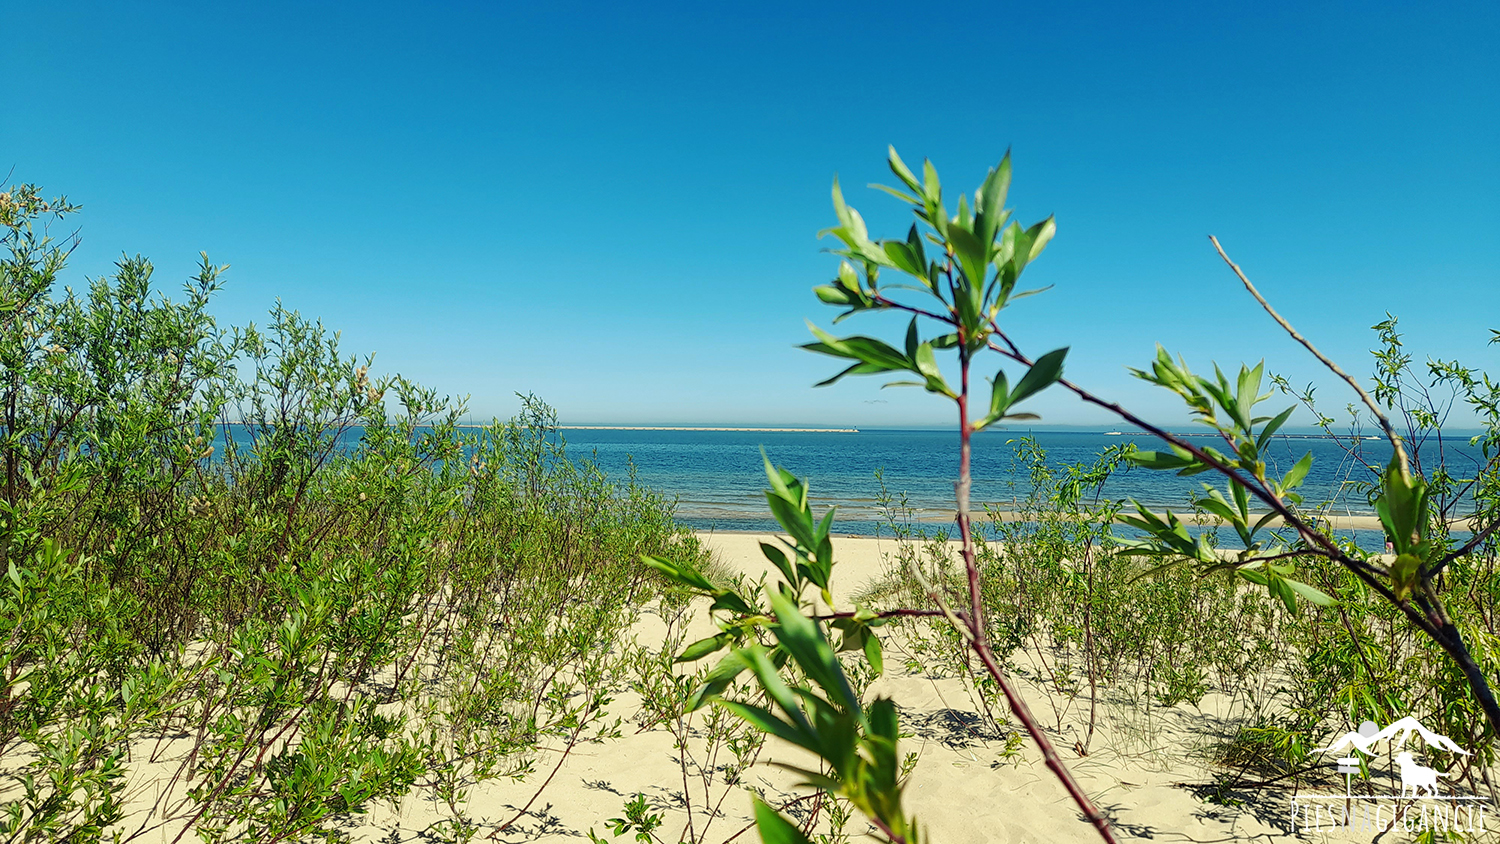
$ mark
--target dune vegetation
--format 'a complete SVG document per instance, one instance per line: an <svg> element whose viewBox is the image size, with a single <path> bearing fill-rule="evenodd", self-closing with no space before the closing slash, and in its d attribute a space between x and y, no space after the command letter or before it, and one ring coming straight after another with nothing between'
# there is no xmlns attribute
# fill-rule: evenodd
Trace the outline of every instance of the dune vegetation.
<svg viewBox="0 0 1500 844"><path fill-rule="evenodd" d="M207 309L225 271L206 260L177 300L152 294L150 262L128 257L82 292L57 287L71 244L46 235L74 207L25 185L0 196L6 255L0 269L0 406L4 427L0 523L0 841L297 840L340 835L338 823L378 801L419 789L457 811L474 782L533 774L543 742L579 742L612 733L601 707L627 667L618 643L640 603L662 600L662 580L638 563L642 553L702 558L695 539L672 521L669 499L567 454L551 409L529 397L519 418L475 431L456 426L463 407L398 376L372 376L370 363L341 354L336 334L277 303L266 325L220 328Z"/></svg>

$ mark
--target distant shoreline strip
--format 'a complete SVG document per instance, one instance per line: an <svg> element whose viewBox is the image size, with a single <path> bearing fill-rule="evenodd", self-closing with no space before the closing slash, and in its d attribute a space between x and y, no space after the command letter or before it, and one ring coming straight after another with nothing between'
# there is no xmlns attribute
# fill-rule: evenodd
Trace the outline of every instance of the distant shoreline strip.
<svg viewBox="0 0 1500 844"><path fill-rule="evenodd" d="M716 519L769 520L769 515L746 508L715 506L711 503L699 503L678 511L677 518L710 521ZM1333 530L1384 531L1379 517L1373 514L1323 514L1319 520ZM883 522L884 518L876 508L851 506L846 502L814 501L816 505L838 504L843 520ZM924 524L953 523L956 512L945 508L924 508L900 520ZM973 514L977 521L1025 522L1024 514L998 507L976 507ZM1189 528L1223 526L1226 522L1213 516L1178 512L1179 517ZM1472 524L1467 517L1449 521L1449 529L1457 534L1472 534ZM1271 526L1285 527L1279 515L1267 523ZM1081 520L1098 518L1095 514L1079 513L1075 516ZM1164 517L1165 509L1151 508L1160 517ZM1251 513L1252 519L1266 514ZM1135 515L1128 510L1121 515Z"/></svg>
<svg viewBox="0 0 1500 844"><path fill-rule="evenodd" d="M758 432L821 433L859 433L859 428L792 428L770 427L706 427L684 426L608 426L558 425L559 430L602 430L625 431L696 431L719 432Z"/></svg>

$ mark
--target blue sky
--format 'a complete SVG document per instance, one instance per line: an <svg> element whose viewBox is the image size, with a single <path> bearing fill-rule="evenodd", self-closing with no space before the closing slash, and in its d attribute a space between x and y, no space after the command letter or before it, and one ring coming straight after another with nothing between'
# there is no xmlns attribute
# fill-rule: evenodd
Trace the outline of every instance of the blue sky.
<svg viewBox="0 0 1500 844"><path fill-rule="evenodd" d="M1500 371L1487 329L1500 326L1495 293L1500 224L1500 6L1485 4L677 4L55 4L4 4L10 83L0 88L0 167L84 205L71 281L106 272L123 251L151 256L161 288L174 292L202 251L233 268L215 311L224 325L261 318L275 298L340 330L347 352L378 352L377 366L471 399L476 414L510 414L515 391L539 393L570 422L704 422L896 425L948 423L950 411L933 397L868 380L812 389L837 363L798 350L808 317L826 326L834 312L810 294L837 266L814 235L833 220L827 192L836 173L877 234L899 236L909 224L895 201L861 186L884 180L887 143L913 162L930 156L952 193L971 191L1009 146L1015 153L1011 204L1023 222L1057 214L1058 236L1026 281L1056 288L1009 311L1013 336L1035 353L1069 344L1069 376L1168 422L1183 418L1176 404L1125 374L1162 343L1197 366L1260 359L1299 382L1328 379L1256 309L1206 242L1213 233L1288 318L1354 373L1369 371L1370 326L1390 310L1401 317L1412 351ZM1048 422L1113 426L1060 393L1033 400ZM899 324L854 319L839 328L890 335ZM1331 384L1322 388L1331 409L1349 400Z"/></svg>

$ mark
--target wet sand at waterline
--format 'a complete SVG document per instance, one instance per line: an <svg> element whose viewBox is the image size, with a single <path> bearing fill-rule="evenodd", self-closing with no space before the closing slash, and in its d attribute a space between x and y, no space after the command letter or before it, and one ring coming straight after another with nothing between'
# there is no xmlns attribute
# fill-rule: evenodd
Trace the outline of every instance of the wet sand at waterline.
<svg viewBox="0 0 1500 844"><path fill-rule="evenodd" d="M1250 794L1245 806L1216 806L1197 799L1188 786L1210 782L1212 775L1197 751L1234 716L1222 695L1210 695L1199 703L1145 712L1101 696L1096 732L1081 756L1088 703L1084 696L1069 701L1024 678L1024 670L1017 675L1029 703L1084 789L1113 817L1119 840L1169 842L1306 841L1288 834L1289 792L1272 788ZM958 677L913 673L899 635L884 636L887 675L873 683L868 694L890 696L900 705L904 732L901 750L920 754L906 792L906 808L920 820L933 844L1098 842L1029 739L1007 755L1006 735L1020 727L988 725ZM633 842L631 833L614 840L604 821L624 814L622 804L639 792L666 820L656 833L666 843L686 839L687 814L681 807L684 779L672 737L664 727L641 731L633 720L640 703L634 691L615 694L610 714L621 719L622 738L574 747L529 812L490 841L587 842L589 829L606 840ZM519 812L557 765L562 742L548 740L526 782L492 781L472 790L464 807L469 818L480 825L478 842ZM393 828L402 842L424 841L419 833L449 816L423 789L416 789L395 807L377 803L349 829L353 841L389 841ZM892 539L836 538L835 602L846 605L851 595L883 573L896 546ZM692 776L694 830L706 842L755 842L750 799L742 789L730 789L712 820L704 810L701 784ZM811 791L794 787L798 779L766 762L811 765L812 756L774 740L741 781L777 804ZM757 547L768 535L721 533L702 537L724 566L754 577L771 570ZM638 620L634 632L641 644L659 644L666 624L649 612ZM149 802L152 786L149 767L132 770L132 788ZM714 633L704 606L698 610L687 641ZM860 841L867 827L857 813L846 829L851 841ZM176 830L163 830L136 840L169 842ZM1372 841L1352 835L1329 840ZM718 785L711 791L716 801L724 792Z"/></svg>

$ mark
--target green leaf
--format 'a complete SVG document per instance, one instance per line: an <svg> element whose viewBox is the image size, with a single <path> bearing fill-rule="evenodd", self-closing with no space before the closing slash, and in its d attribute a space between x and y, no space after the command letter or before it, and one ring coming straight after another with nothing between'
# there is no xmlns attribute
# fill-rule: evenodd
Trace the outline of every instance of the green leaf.
<svg viewBox="0 0 1500 844"><path fill-rule="evenodd" d="M1270 439L1275 433L1288 419L1295 409L1295 406L1288 408L1269 421L1262 430L1257 439L1257 445L1259 449L1263 450Z"/></svg>
<svg viewBox="0 0 1500 844"><path fill-rule="evenodd" d="M1427 514L1426 510L1427 498L1425 482L1420 478L1410 478L1402 469L1397 456L1394 452L1383 478L1383 494L1376 502L1376 510L1398 554L1406 553L1419 543L1425 534Z"/></svg>
<svg viewBox="0 0 1500 844"><path fill-rule="evenodd" d="M1307 475L1313 463L1313 454L1309 452L1292 467L1281 480L1282 490L1290 490L1300 486Z"/></svg>
<svg viewBox="0 0 1500 844"><path fill-rule="evenodd" d="M721 701L720 705L732 712L758 729L816 753L820 753L821 748L815 734L778 717L769 710L762 707L737 701Z"/></svg>
<svg viewBox="0 0 1500 844"><path fill-rule="evenodd" d="M760 547L765 557L776 566L788 583L796 584L797 578L793 573L793 569L786 556L780 549L768 543L761 542Z"/></svg>
<svg viewBox="0 0 1500 844"><path fill-rule="evenodd" d="M852 263L846 260L840 262L838 273L837 283L850 291L859 291L860 287L857 273Z"/></svg>
<svg viewBox="0 0 1500 844"><path fill-rule="evenodd" d="M893 145L888 147L888 165L893 173L911 190L919 193L923 192L923 188L914 175L897 153Z"/></svg>
<svg viewBox="0 0 1500 844"><path fill-rule="evenodd" d="M814 385L816 387L828 386L848 375L873 374L891 371L888 367L881 365L861 362L850 366L831 377Z"/></svg>
<svg viewBox="0 0 1500 844"><path fill-rule="evenodd" d="M1248 569L1237 569L1236 574L1243 579L1251 583L1261 586L1266 586L1270 583L1270 579L1265 573Z"/></svg>
<svg viewBox="0 0 1500 844"><path fill-rule="evenodd" d="M1054 285L1048 285L1044 287L1033 289L1011 294L1007 299L1008 302L1012 302L1048 291L1054 287Z"/></svg>
<svg viewBox="0 0 1500 844"><path fill-rule="evenodd" d="M1260 363L1253 370L1242 365L1237 382L1233 411L1245 432L1249 433L1252 427L1253 406L1259 400L1259 388L1262 378L1264 364Z"/></svg>
<svg viewBox="0 0 1500 844"><path fill-rule="evenodd" d="M992 383L991 399L988 414L976 424L976 430L982 429L1002 418L1010 407L1011 401L1010 392L1007 377L1002 369L997 374Z"/></svg>
<svg viewBox="0 0 1500 844"><path fill-rule="evenodd" d="M1229 525L1238 525L1242 523L1238 513L1234 512L1215 490L1214 497L1198 499L1195 503L1199 506L1222 519Z"/></svg>
<svg viewBox="0 0 1500 844"><path fill-rule="evenodd" d="M835 177L832 189L832 197L836 214L841 224L842 232L835 230L835 234L851 246L856 247L869 243L868 232L862 219L857 212L846 205L837 177Z"/></svg>
<svg viewBox="0 0 1500 844"><path fill-rule="evenodd" d="M784 596L767 590L779 624L772 630L781 646L787 650L806 675L837 700L848 711L858 713L860 709L858 699L844 674L832 648L815 623L802 614L795 604Z"/></svg>
<svg viewBox="0 0 1500 844"><path fill-rule="evenodd" d="M926 381L896 380L882 385L882 389L892 387L903 386L920 387L925 389L929 386Z"/></svg>
<svg viewBox="0 0 1500 844"><path fill-rule="evenodd" d="M714 588L710 582L699 573L691 565L676 563L656 556L642 556L642 562L666 576L670 579L696 589L711 593Z"/></svg>
<svg viewBox="0 0 1500 844"><path fill-rule="evenodd" d="M869 714L870 733L888 739L894 743L899 737L899 716L894 703L890 698L880 697L871 702Z"/></svg>
<svg viewBox="0 0 1500 844"><path fill-rule="evenodd" d="M1056 228L1054 216L1049 215L1046 219L1032 226L1026 233L1030 241L1030 248L1027 263L1034 261L1039 257L1055 234Z"/></svg>
<svg viewBox="0 0 1500 844"><path fill-rule="evenodd" d="M678 657L674 659L674 663L690 662L696 661L725 647L733 638L728 634L722 633L715 636L702 639L687 646Z"/></svg>
<svg viewBox="0 0 1500 844"><path fill-rule="evenodd" d="M902 271L914 276L925 280L927 268L920 263L909 244L894 240L886 240L881 245L883 250L893 265Z"/></svg>
<svg viewBox="0 0 1500 844"><path fill-rule="evenodd" d="M947 237L949 244L953 247L955 256L969 284L969 288L976 290L985 282L987 274L987 246L979 241L975 234L961 225L956 224L948 226Z"/></svg>
<svg viewBox="0 0 1500 844"><path fill-rule="evenodd" d="M916 264L920 270L917 275L930 290L933 286L926 276L929 271L929 266L922 238L915 223L910 226L906 243L912 254Z"/></svg>
<svg viewBox="0 0 1500 844"><path fill-rule="evenodd" d="M1273 596L1281 599L1289 614L1294 616L1298 616L1298 607L1295 601L1295 594L1288 585L1286 580L1279 578L1272 578L1269 584L1269 588Z"/></svg>
<svg viewBox="0 0 1500 844"><path fill-rule="evenodd" d="M734 681L737 676L749 667L738 651L732 651L724 657L706 674L702 685L690 696L684 705L686 712L695 711L721 695Z"/></svg>
<svg viewBox="0 0 1500 844"><path fill-rule="evenodd" d="M803 348L837 357L850 358L873 364L878 364L893 370L911 370L915 367L903 354L884 342L874 338L859 336L836 338L809 323L810 330L822 342L813 344L805 344Z"/></svg>
<svg viewBox="0 0 1500 844"><path fill-rule="evenodd" d="M1398 600L1405 600L1416 587L1419 580L1422 562L1421 558L1413 554L1407 553L1402 553L1397 555L1389 567L1390 576L1393 586L1393 590Z"/></svg>
<svg viewBox="0 0 1500 844"><path fill-rule="evenodd" d="M813 287L814 294L824 303L838 305L850 305L857 301L848 290L830 284Z"/></svg>
<svg viewBox="0 0 1500 844"><path fill-rule="evenodd" d="M1190 457L1183 457L1169 452L1147 451L1137 451L1125 456L1128 461L1143 468L1157 470L1170 470L1179 469L1193 464L1195 460Z"/></svg>
<svg viewBox="0 0 1500 844"><path fill-rule="evenodd" d="M758 831L764 844L812 844L796 825L787 820L758 797L753 797L754 811Z"/></svg>
<svg viewBox="0 0 1500 844"><path fill-rule="evenodd" d="M888 186L876 183L869 183L868 187L879 190L910 204L920 207L924 204L921 198Z"/></svg>
<svg viewBox="0 0 1500 844"><path fill-rule="evenodd" d="M759 644L753 643L747 647L738 649L733 652L739 654L756 677L765 692L793 721L799 730L811 734L814 730L802 710L797 704L795 694L779 673L784 664L773 661ZM796 659L782 644L776 650ZM791 603L790 599L782 598L784 602Z"/></svg>
<svg viewBox="0 0 1500 844"><path fill-rule="evenodd" d="M1034 394L1057 382L1061 377L1064 359L1068 351L1068 346L1047 353L1036 360L1011 394L1008 405L1013 406Z"/></svg>
<svg viewBox="0 0 1500 844"><path fill-rule="evenodd" d="M996 167L991 169L976 196L976 218L975 233L981 242L988 243L992 242L1000 225L1003 221L1004 211L1003 207L1011 180L1011 163L1009 150Z"/></svg>
<svg viewBox="0 0 1500 844"><path fill-rule="evenodd" d="M1295 580L1285 579L1284 581L1288 587L1306 600L1318 606L1327 607L1337 604L1335 599L1314 587Z"/></svg>
<svg viewBox="0 0 1500 844"><path fill-rule="evenodd" d="M794 492L792 487L798 483L796 478L773 464L769 458L763 446L760 450L763 460L763 468L772 489L779 497L794 501L800 501L801 496L800 491Z"/></svg>
<svg viewBox="0 0 1500 844"><path fill-rule="evenodd" d="M917 370L925 379L925 386L928 391L956 399L956 394L950 389L943 377L937 365L932 345L928 343L922 343L916 347L913 361Z"/></svg>
<svg viewBox="0 0 1500 844"><path fill-rule="evenodd" d="M766 497L773 516L794 539L804 547L815 547L816 542L810 513L799 508L785 499L768 491Z"/></svg>
<svg viewBox="0 0 1500 844"><path fill-rule="evenodd" d="M867 631L864 647L864 654L876 677L880 677L883 673L883 656L881 643L879 637L871 631Z"/></svg>
<svg viewBox="0 0 1500 844"><path fill-rule="evenodd" d="M715 599L709 608L713 610L724 610L745 615L752 615L757 614L757 610L746 602L739 594L730 589L723 589L715 591Z"/></svg>

